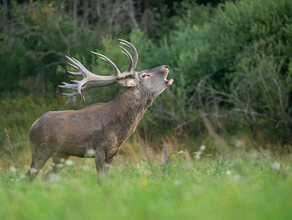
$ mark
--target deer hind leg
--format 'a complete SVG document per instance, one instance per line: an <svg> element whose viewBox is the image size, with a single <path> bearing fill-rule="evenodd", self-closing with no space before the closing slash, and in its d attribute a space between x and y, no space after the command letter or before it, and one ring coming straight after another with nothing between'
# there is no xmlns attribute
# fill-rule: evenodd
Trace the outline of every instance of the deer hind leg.
<svg viewBox="0 0 292 220"><path fill-rule="evenodd" d="M65 163L68 159L71 156L66 154L60 153L57 154L54 154L52 158L52 170L48 171L46 175L46 179L48 179L53 175L59 173L63 168Z"/></svg>
<svg viewBox="0 0 292 220"><path fill-rule="evenodd" d="M39 149L32 146L32 161L31 165L29 169L26 173L27 179L32 182L34 179L38 174L40 170L45 164L47 161L51 156L50 154L40 151L36 150Z"/></svg>

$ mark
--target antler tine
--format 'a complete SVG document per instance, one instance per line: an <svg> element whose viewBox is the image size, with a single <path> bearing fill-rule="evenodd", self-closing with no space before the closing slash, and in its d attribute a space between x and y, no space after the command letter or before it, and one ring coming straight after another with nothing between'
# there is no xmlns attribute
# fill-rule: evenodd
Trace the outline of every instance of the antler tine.
<svg viewBox="0 0 292 220"><path fill-rule="evenodd" d="M73 97L79 95L79 92L74 92L70 93L62 93L60 94L68 97ZM84 102L85 104L85 99L84 94L81 94L83 104Z"/></svg>
<svg viewBox="0 0 292 220"><path fill-rule="evenodd" d="M126 55L128 57L130 61L128 68L128 70L126 71L131 72L131 68L133 64L133 59L131 55L123 46L119 46L121 49L122 47L122 53Z"/></svg>
<svg viewBox="0 0 292 220"><path fill-rule="evenodd" d="M78 87L78 85L76 84L70 84L65 82L61 82L64 84L62 85L57 86L61 88L73 89L77 89Z"/></svg>
<svg viewBox="0 0 292 220"><path fill-rule="evenodd" d="M73 75L78 75L82 76L83 74L81 72L77 72L67 71L69 73Z"/></svg>
<svg viewBox="0 0 292 220"><path fill-rule="evenodd" d="M99 56L101 59L107 62L113 67L115 71L115 75L118 76L119 76L121 72L120 71L114 63L108 58L102 54L92 51L90 52L92 53Z"/></svg>
<svg viewBox="0 0 292 220"><path fill-rule="evenodd" d="M78 67L71 63L67 63L73 67L73 68L78 69Z"/></svg>
<svg viewBox="0 0 292 220"><path fill-rule="evenodd" d="M81 91L81 95L83 103L85 103L85 99L84 96L87 91L91 88L98 87L102 87L114 84L118 81L115 79L113 80L107 81L89 82L87 84L83 85ZM78 90L78 85L76 84L70 84L63 82L64 85L59 85L60 88L73 89L71 90ZM70 93L62 93L62 95L70 97L76 96L80 94L78 91Z"/></svg>
<svg viewBox="0 0 292 220"><path fill-rule="evenodd" d="M73 92L71 93L62 93L60 94L68 97L71 97L79 95L79 93L77 92Z"/></svg>
<svg viewBox="0 0 292 220"><path fill-rule="evenodd" d="M127 41L122 39L118 39L122 45L124 45L129 48L133 51L133 57L132 61L133 60L130 70L130 72L134 72L136 68L138 60L138 53L136 49L131 43Z"/></svg>
<svg viewBox="0 0 292 220"><path fill-rule="evenodd" d="M85 69L85 67L76 59L72 57L71 59L69 56L65 55L65 57L72 63L69 63L70 65L77 69L82 70L80 69Z"/></svg>
<svg viewBox="0 0 292 220"><path fill-rule="evenodd" d="M78 75L86 77L86 73L85 73L87 70L78 60L72 57L73 58L71 58L66 55L64 56L70 61L69 64L70 65L76 69L80 71L79 72L75 72L67 71L71 74L74 75Z"/></svg>

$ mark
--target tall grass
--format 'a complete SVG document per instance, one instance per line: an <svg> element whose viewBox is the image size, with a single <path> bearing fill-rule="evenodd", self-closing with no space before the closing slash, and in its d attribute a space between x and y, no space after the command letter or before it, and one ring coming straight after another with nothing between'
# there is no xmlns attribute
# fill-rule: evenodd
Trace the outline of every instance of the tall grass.
<svg viewBox="0 0 292 220"><path fill-rule="evenodd" d="M0 219L149 219L291 219L292 215L292 168L291 157L273 157L266 152L259 154L255 152L247 154L239 152L224 157L220 156L210 159L206 154L204 158L196 160L185 151L171 155L171 162L164 164L142 160L137 162L127 162L120 156L115 160L110 172L109 177L104 179L100 184L96 184L96 176L93 162L88 159L87 163L68 165L57 178L53 178L50 182L42 180L44 170L32 185L22 180L23 169L8 169L0 171Z"/></svg>

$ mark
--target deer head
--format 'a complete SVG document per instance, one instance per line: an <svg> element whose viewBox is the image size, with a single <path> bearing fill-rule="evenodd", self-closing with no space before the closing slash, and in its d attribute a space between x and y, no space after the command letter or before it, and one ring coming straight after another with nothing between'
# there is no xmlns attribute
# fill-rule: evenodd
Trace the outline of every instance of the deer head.
<svg viewBox="0 0 292 220"><path fill-rule="evenodd" d="M74 90L74 92L70 93L62 93L63 95L71 97L74 96L81 95L83 102L85 102L84 94L91 88L98 87L102 87L114 84L118 82L122 86L126 88L131 88L135 90L140 90L141 95L148 96L152 101L160 94L165 90L165 88L173 83L173 79L167 80L167 76L169 71L169 67L165 65L161 66L151 69L140 71L135 70L137 65L138 59L138 54L136 48L130 43L124 40L120 39L119 40L122 51L129 59L129 65L127 70L121 73L121 72L113 62L108 58L102 54L91 51L92 53L97 55L103 60L110 64L114 71L112 75L107 76L103 76L94 74L86 69L77 59L66 56L66 57L70 62L69 64L73 67L79 71L75 72L67 71L71 74L81 76L84 78L80 81L76 80L72 80L73 84L64 83L58 87ZM125 47L129 48L133 53L133 58L132 56Z"/></svg>

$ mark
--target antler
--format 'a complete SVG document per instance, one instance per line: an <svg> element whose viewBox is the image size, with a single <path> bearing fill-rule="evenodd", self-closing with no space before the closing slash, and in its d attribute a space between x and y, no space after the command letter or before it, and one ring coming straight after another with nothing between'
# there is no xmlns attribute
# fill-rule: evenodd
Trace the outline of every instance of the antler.
<svg viewBox="0 0 292 220"><path fill-rule="evenodd" d="M98 87L102 87L114 84L118 81L116 80L109 80L111 81L90 82L82 86L81 91L81 95L83 103L85 103L85 99L84 96L87 91L92 88ZM70 84L63 82L63 85L59 85L60 88L65 88L75 90L78 90L78 84ZM78 91L70 93L60 93L65 96L70 97L76 96L80 94Z"/></svg>
<svg viewBox="0 0 292 220"><path fill-rule="evenodd" d="M81 95L83 102L85 102L84 96L88 89L96 87L102 87L116 83L118 79L122 79L128 77L126 76L134 75L138 60L138 54L136 48L132 44L125 40L119 39L120 44L125 46L132 50L133 54L133 58L131 55L123 46L119 46L122 48L122 52L129 58L130 62L128 68L128 70L122 73L120 71L114 63L110 59L103 55L99 53L91 51L91 53L98 55L100 58L108 63L113 67L114 71L112 75L107 76L97 75L92 73L85 68L77 59L66 56L67 59L71 62L70 65L80 72L74 72L68 71L70 74L75 75L83 76L83 79L79 81L77 80L71 80L75 84L70 84L63 82L63 85L59 85L59 87L69 89L76 90L75 92L69 93L63 93L61 94L69 97L76 96L79 94Z"/></svg>
<svg viewBox="0 0 292 220"><path fill-rule="evenodd" d="M121 52L124 53L130 60L129 66L128 68L128 72L132 72L135 71L138 61L138 53L135 47L130 43L124 40L120 39L117 39L121 42L120 43L126 46L132 50L133 52L134 60L132 57L130 53L122 46L119 47L121 47L123 51Z"/></svg>

